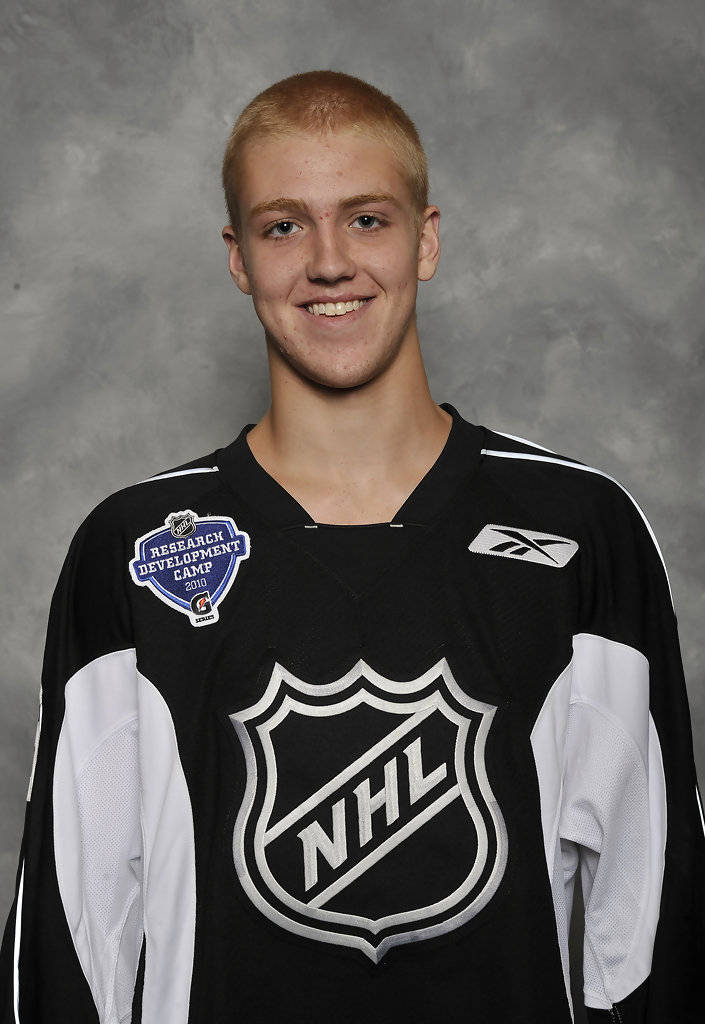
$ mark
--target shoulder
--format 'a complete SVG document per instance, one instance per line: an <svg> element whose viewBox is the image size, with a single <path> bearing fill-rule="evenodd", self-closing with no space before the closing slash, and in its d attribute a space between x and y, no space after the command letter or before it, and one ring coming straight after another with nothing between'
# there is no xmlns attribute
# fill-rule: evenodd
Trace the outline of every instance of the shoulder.
<svg viewBox="0 0 705 1024"><path fill-rule="evenodd" d="M69 552L69 559L78 558L82 561L110 559L124 554L134 548L135 542L139 536L164 525L170 515L191 511L201 515L208 512L203 505L219 487L219 473L217 461L220 450L215 450L207 455L159 472L121 488L107 495L87 514L75 532Z"/></svg>
<svg viewBox="0 0 705 1024"><path fill-rule="evenodd" d="M585 553L591 552L601 563L643 560L654 566L660 564L667 579L666 569L658 542L644 509L632 492L625 484L604 470L526 439L486 428L483 454L487 476L510 500L520 505L540 523L539 529L555 528L552 532L575 538Z"/></svg>
<svg viewBox="0 0 705 1024"><path fill-rule="evenodd" d="M536 502L549 501L553 507L562 507L575 513L582 509L581 521L623 509L629 515L645 520L644 514L636 499L623 483L602 469L579 460L571 455L555 451L527 439L485 428L485 441L482 454L486 457L487 472L500 484L513 489L517 496L531 496Z"/></svg>
<svg viewBox="0 0 705 1024"><path fill-rule="evenodd" d="M62 567L52 600L48 635L54 652L60 652L68 676L97 656L135 646L134 623L130 586L130 566L139 556L141 542L152 536L189 528L199 515L208 515L218 507L217 452L161 472L109 494L88 513L75 531Z"/></svg>

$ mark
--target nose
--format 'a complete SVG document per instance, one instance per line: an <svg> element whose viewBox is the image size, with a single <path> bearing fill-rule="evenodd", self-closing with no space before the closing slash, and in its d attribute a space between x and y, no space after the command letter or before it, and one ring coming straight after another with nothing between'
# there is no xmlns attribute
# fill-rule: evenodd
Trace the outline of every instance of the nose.
<svg viewBox="0 0 705 1024"><path fill-rule="evenodd" d="M330 282L354 277L356 272L356 264L351 254L349 244L344 234L344 229L339 228L332 224L321 224L312 234L311 247L306 268L309 279Z"/></svg>

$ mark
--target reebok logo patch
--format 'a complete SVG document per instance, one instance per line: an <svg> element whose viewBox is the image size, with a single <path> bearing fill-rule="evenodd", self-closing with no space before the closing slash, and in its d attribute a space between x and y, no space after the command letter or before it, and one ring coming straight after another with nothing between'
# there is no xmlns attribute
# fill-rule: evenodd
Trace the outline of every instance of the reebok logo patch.
<svg viewBox="0 0 705 1024"><path fill-rule="evenodd" d="M563 568L578 550L578 544L574 540L533 530L492 524L487 524L477 535L468 547L468 551L512 558L558 568Z"/></svg>

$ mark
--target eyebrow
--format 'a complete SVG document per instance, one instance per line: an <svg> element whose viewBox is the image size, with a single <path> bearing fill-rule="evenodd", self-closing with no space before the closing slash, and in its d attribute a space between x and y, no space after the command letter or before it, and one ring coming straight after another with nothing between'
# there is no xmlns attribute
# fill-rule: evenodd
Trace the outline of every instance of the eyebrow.
<svg viewBox="0 0 705 1024"><path fill-rule="evenodd" d="M285 210L311 216L312 212L308 203L303 200L290 197L278 197L274 199L265 201L254 206L250 212L251 219L263 213ZM388 202L400 209L401 204L395 196L387 193L364 193L341 200L337 205L340 209L345 210L355 207L379 203Z"/></svg>

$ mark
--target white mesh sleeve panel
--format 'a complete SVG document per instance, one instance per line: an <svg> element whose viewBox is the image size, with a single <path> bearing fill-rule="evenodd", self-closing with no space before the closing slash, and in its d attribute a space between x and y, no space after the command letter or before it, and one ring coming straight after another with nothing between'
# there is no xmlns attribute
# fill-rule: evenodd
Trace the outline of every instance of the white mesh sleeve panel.
<svg viewBox="0 0 705 1024"><path fill-rule="evenodd" d="M665 839L665 788L658 736L649 712L649 665L641 653L625 645L584 633L574 638L573 681L567 732L560 838L580 845L581 875L585 905L584 973L586 1006L605 1009L624 998L649 975L663 878Z"/></svg>
<svg viewBox="0 0 705 1024"><path fill-rule="evenodd" d="M562 794L565 739L571 689L572 661L557 678L548 692L531 732L531 741L536 767L540 798L542 825L547 871L551 886L553 899L557 939L560 950L567 998L572 1013L568 940L568 926L570 911L566 904L565 869L558 834L558 829Z"/></svg>
<svg viewBox="0 0 705 1024"><path fill-rule="evenodd" d="M55 858L61 898L81 966L91 988L101 1024L124 1024L130 1020L133 992L143 933L147 941L142 1013L143 1024L187 1023L193 958L195 919L195 856L192 811L171 713L159 690L136 669L135 650L126 650L98 658L73 676L66 688L66 709L57 750L53 788Z"/></svg>
<svg viewBox="0 0 705 1024"><path fill-rule="evenodd" d="M563 876L564 903L566 912L567 923L569 927L571 920L573 907L575 878L580 864L580 855L578 845L570 840L559 839Z"/></svg>
<svg viewBox="0 0 705 1024"><path fill-rule="evenodd" d="M131 649L100 657L76 673L67 684L65 713L58 742L53 781L54 846L59 890L76 951L96 1004L101 1024L122 1024L130 1019L132 997L142 935L141 886L142 836L140 824L138 742L135 654Z"/></svg>
<svg viewBox="0 0 705 1024"><path fill-rule="evenodd" d="M138 698L140 729L140 767L143 780L144 890L146 933L146 953L142 1011L142 1024L187 1024L195 938L196 892L195 881L195 842L190 798L180 758L176 734L170 711L160 692L144 675L138 672Z"/></svg>

